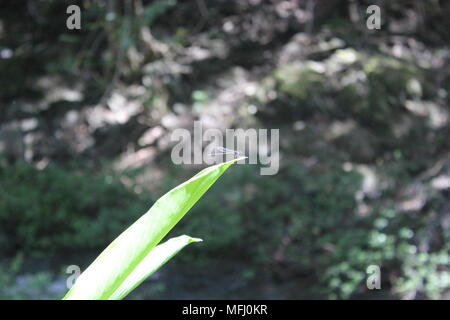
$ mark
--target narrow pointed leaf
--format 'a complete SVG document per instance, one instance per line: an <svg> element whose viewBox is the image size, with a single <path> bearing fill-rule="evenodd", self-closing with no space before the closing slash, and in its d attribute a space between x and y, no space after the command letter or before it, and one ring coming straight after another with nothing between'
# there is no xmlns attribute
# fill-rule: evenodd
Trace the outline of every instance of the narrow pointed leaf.
<svg viewBox="0 0 450 320"><path fill-rule="evenodd" d="M63 299L110 299L114 293L146 257L150 252L202 196L230 165L243 158L233 160L206 168L187 181L174 188L157 200L147 213L140 218L111 243L80 276L73 287Z"/></svg>
<svg viewBox="0 0 450 320"><path fill-rule="evenodd" d="M146 279L186 246L191 243L202 241L201 239L191 237L186 235L182 235L171 239L157 246L153 249L150 252L124 281L120 286L109 298L112 300L122 299L126 296Z"/></svg>

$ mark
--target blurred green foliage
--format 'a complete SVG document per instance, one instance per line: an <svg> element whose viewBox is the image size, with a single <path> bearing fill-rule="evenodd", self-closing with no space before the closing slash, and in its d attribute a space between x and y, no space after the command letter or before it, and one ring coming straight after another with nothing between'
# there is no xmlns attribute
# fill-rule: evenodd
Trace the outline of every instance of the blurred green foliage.
<svg viewBox="0 0 450 320"><path fill-rule="evenodd" d="M448 247L438 247L433 250L419 252L418 243L427 236L423 232L429 223L427 216L419 217L402 214L388 206L380 207L365 215L360 215L354 210L357 205L355 195L361 184L361 175L353 171L347 172L334 165L312 170L292 161L275 176L259 176L257 168L250 166L238 166L209 191L204 200L199 202L173 232L195 234L204 239L205 245L199 250L189 250L179 257L195 264L200 268L205 267L210 259L244 259L252 272L268 266L280 272L282 278L294 279L300 284L287 295L292 298L306 297L301 283L308 280L307 296L319 298L350 298L365 290L366 268L372 264L379 265L389 274L398 275L392 280L383 274L383 285L392 286L399 294L420 286L428 298L438 298L449 285L448 273L443 269L448 263ZM149 202L129 191L113 176L78 170L70 172L54 166L40 171L28 164L20 162L12 166L1 168L0 205L2 235L1 242L4 253L23 252L37 257L57 253L95 251L104 246L125 227L141 215ZM16 273L11 269L3 274L2 282L20 297L34 294L15 287L10 282ZM51 274L36 273L28 280L36 285L36 290L51 282ZM168 173L164 189L179 182L179 178ZM443 202L443 198L437 195L436 202Z"/></svg>
<svg viewBox="0 0 450 320"><path fill-rule="evenodd" d="M50 287L54 276L51 271L40 271L27 274L22 274L24 255L22 254L18 254L8 263L0 264L0 299L4 300L15 299L57 299L63 291L63 287L57 288L53 291Z"/></svg>
<svg viewBox="0 0 450 320"><path fill-rule="evenodd" d="M145 212L146 208L145 204L152 203L148 197L144 202L134 193L125 188L116 176L98 173L91 170L83 171L79 169L71 171L53 165L41 171L26 162L17 162L13 166L0 166L0 244L3 254L10 255L19 252L37 256L75 252L102 248L117 235L128 225Z"/></svg>
<svg viewBox="0 0 450 320"><path fill-rule="evenodd" d="M383 285L391 286L399 293L407 291L419 282L428 298L439 298L441 293L448 287L448 274L445 270L448 260L448 247L441 246L429 251L420 253L417 244L426 239L426 235L420 232L427 229L427 219L401 213L389 206L381 206L366 214L357 214L355 195L361 184L361 175L355 171L347 172L333 165L319 170L310 170L296 163L290 163L274 177L260 176L256 167L238 165L235 172L223 178L222 182L212 189L206 200L194 207L186 220L181 223L179 232L193 233L203 238L205 244L202 250L188 252L180 258L201 264L211 258L220 257L247 261L245 265L252 265L251 270L260 270L265 266L271 266L275 270L279 269L283 280L298 281L298 286L287 295L291 298L350 298L366 291L367 267L371 265L379 265L386 274L382 274ZM392 284L389 275L396 274L398 278ZM442 204L443 198L437 197L436 202ZM302 283L309 283L307 288L302 288Z"/></svg>

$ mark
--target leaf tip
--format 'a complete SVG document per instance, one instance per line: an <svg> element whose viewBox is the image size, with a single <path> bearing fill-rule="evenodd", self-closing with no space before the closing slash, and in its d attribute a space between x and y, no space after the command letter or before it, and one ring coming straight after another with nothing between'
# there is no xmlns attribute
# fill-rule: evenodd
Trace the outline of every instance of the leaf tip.
<svg viewBox="0 0 450 320"><path fill-rule="evenodd" d="M183 236L179 236L179 238L184 238L189 242L187 243L201 242L204 240L200 238L195 238L188 235L181 235Z"/></svg>

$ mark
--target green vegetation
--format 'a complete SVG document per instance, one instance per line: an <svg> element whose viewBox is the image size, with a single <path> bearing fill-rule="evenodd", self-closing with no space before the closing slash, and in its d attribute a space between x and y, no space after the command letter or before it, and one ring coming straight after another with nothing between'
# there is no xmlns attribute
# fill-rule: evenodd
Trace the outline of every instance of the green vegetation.
<svg viewBox="0 0 450 320"><path fill-rule="evenodd" d="M4 231L0 236L0 242L3 254L10 255L18 252L39 257L50 254L80 253L84 250L99 249L125 226L137 218L145 209L144 202L135 194L123 186L113 174L98 174L91 169L71 171L63 168L51 166L41 171L24 162L19 162L11 166L0 166L1 177L0 184L0 223Z"/></svg>
<svg viewBox="0 0 450 320"><path fill-rule="evenodd" d="M113 241L79 277L75 284L67 294L64 299L122 299L150 275L188 244L202 240L187 236L173 238L162 244L156 246L161 240L178 222L232 163L238 161L238 159L204 169L189 180L173 189L156 201L151 209Z"/></svg>
<svg viewBox="0 0 450 320"><path fill-rule="evenodd" d="M121 297L151 272L156 271L126 298L134 299L245 299L265 298L376 299L443 299L449 297L450 189L450 79L448 37L450 9L449 1L429 1L428 5L406 0L380 2L382 17L381 30L370 30L365 27L366 7L373 2L362 0L317 1L311 13L305 5L311 1L161 1L139 0L79 1L82 14L82 30L69 30L65 27L66 9L71 1L51 0L43 1L5 1L0 12L0 258L0 299L60 299L66 292L67 266L76 264L84 271L97 255L127 227L131 225L163 194L205 167L172 165L170 137L176 128L190 128L197 119L209 128L280 129L280 170L275 176L260 176L258 166L236 165L190 211L189 219L182 219L173 229L174 234L188 234L206 240L200 248L185 250L157 272L154 265L143 271L117 297L112 295L126 275L118 276L98 298ZM372 264L381 266L382 290L367 290L367 267ZM193 239L184 236L159 245L171 248L170 256ZM162 233L131 261L135 267L157 242L161 241ZM157 255L161 263L169 257Z"/></svg>

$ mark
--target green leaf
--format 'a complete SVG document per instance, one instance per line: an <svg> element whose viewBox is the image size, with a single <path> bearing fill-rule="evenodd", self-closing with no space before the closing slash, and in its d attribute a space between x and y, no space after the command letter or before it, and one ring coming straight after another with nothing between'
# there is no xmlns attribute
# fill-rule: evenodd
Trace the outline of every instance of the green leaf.
<svg viewBox="0 0 450 320"><path fill-rule="evenodd" d="M135 270L144 262L152 250L214 183L232 163L245 158L240 158L206 168L187 181L176 187L157 200L147 213L140 218L111 243L79 277L73 287L63 299L109 299L123 297L120 292L127 291L127 279L141 278L134 275Z"/></svg>
<svg viewBox="0 0 450 320"><path fill-rule="evenodd" d="M180 251L190 243L203 241L201 239L195 238L185 235L184 235L171 239L155 247L133 271L125 280L121 285L109 298L112 300L122 299L127 295L147 278L156 271Z"/></svg>

